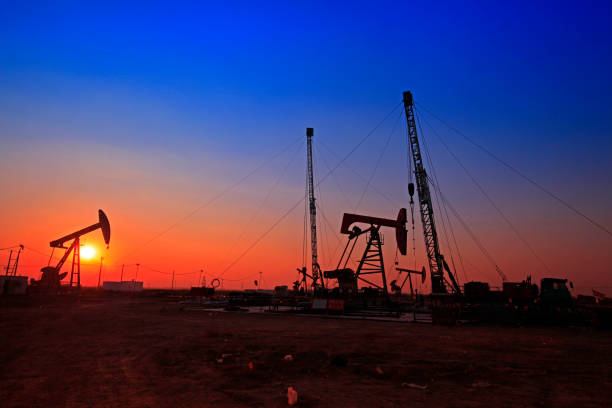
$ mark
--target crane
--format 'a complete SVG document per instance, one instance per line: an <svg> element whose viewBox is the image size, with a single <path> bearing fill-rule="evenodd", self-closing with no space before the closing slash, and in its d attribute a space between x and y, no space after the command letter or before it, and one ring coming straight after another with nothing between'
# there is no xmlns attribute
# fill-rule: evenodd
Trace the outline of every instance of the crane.
<svg viewBox="0 0 612 408"><path fill-rule="evenodd" d="M414 173L416 182L426 250L430 271L432 286L432 294L446 294L448 291L445 279L445 270L449 278L451 285L451 290L456 293L461 293L460 288L454 276L440 251L439 244L434 218L433 206L428 181L428 177L424 166L420 148L415 120L413 96L410 91L403 92L403 100L406 116L410 148L414 165Z"/></svg>

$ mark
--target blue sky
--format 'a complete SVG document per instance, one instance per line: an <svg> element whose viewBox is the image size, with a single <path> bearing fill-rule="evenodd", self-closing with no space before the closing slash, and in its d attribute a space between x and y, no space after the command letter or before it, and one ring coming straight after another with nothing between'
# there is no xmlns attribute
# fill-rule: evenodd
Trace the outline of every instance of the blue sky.
<svg viewBox="0 0 612 408"><path fill-rule="evenodd" d="M610 222L612 156L612 51L612 6L607 2L347 2L312 2L296 5L283 2L174 2L168 3L83 2L5 3L0 7L0 138L3 152L14 157L23 151L52 149L80 155L88 146L134 153L158 163L160 173L185 172L195 179L209 171L198 162L213 162L221 184L232 181L264 159L281 144L303 134L305 126L315 126L315 135L343 155L401 100L401 92L410 88L418 102L602 222ZM557 222L574 217L537 194L434 120L428 119L507 209L521 208ZM442 185L467 213L476 207L473 189L456 181L457 167L432 136L428 136ZM405 185L400 138L392 144L374 182L391 189ZM390 130L387 126L354 155L351 162L368 176ZM358 198L364 185L346 175L347 190ZM13 181L4 181L4 188L11 189Z"/></svg>
<svg viewBox="0 0 612 408"><path fill-rule="evenodd" d="M471 127L476 117L482 132L554 132L560 140L574 139L581 130L608 146L606 134L611 130L610 107L606 96L611 90L610 5L561 2L516 3L512 5L490 2L428 5L421 3L323 3L297 7L281 3L239 2L228 5L141 3L126 7L120 3L89 4L53 2L46 4L6 5L2 8L1 83L3 94L19 94L22 104L46 103L45 97L54 99L61 110L75 109L88 114L82 97L99 109L98 118L113 109L104 102L137 114L158 110L180 115L180 123L225 128L238 117L266 126L268 122L293 124L297 116L331 125L326 119L334 115L334 122L368 126L406 89L412 89L417 99L427 104L453 123ZM20 101L8 100L19 111ZM143 100L154 106L136 106Z"/></svg>

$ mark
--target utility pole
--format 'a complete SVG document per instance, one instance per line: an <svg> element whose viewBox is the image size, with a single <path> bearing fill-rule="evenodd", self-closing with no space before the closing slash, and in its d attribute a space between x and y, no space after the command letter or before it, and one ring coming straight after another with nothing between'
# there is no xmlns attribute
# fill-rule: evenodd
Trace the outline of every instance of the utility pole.
<svg viewBox="0 0 612 408"><path fill-rule="evenodd" d="M137 266L135 280L137 279L139 268L140 264L138 263L135 265Z"/></svg>
<svg viewBox="0 0 612 408"><path fill-rule="evenodd" d="M99 270L98 283L97 288L100 289L101 277L103 262L104 257L101 257L100 260L100 266Z"/></svg>
<svg viewBox="0 0 612 408"><path fill-rule="evenodd" d="M171 289L174 290L174 284L175 272L173 269L172 274L172 278Z"/></svg>
<svg viewBox="0 0 612 408"><path fill-rule="evenodd" d="M123 282L124 268L125 264L122 264L121 274L120 281L121 282Z"/></svg>
<svg viewBox="0 0 612 408"><path fill-rule="evenodd" d="M263 272L259 271L259 275L258 288L259 289L261 290L262 280L262 276Z"/></svg>
<svg viewBox="0 0 612 408"><path fill-rule="evenodd" d="M314 128L306 128L307 144L307 160L308 182L309 213L310 217L311 243L313 289L320 287L324 288L324 283L320 267L318 263L317 244L316 217L316 206L314 192L314 182L312 152L312 138L314 134Z"/></svg>
<svg viewBox="0 0 612 408"><path fill-rule="evenodd" d="M203 269L200 269L200 275L198 285L201 286L202 286L202 281Z"/></svg>

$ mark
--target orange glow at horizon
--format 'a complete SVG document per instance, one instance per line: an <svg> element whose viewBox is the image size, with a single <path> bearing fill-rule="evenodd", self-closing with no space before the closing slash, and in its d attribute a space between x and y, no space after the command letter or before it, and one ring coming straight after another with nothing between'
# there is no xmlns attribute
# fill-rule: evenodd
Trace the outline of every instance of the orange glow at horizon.
<svg viewBox="0 0 612 408"><path fill-rule="evenodd" d="M67 179L55 177L72 170L67 166L66 146L60 144L45 149L29 148L19 160L7 159L13 170L24 176L19 179L8 179L4 190L11 191L11 200L3 202L0 217L0 247L22 243L26 246L20 258L19 273L39 280L41 268L47 265L51 251L49 241L97 222L97 209L103 209L109 217L112 235L108 251L99 230L87 234L87 243L96 252L89 258L82 248L82 285L95 287L100 269L99 257L104 256L103 281L135 280L144 281L144 288L170 288L174 271L174 288L186 288L200 284L200 269L207 284L219 277L225 289L250 289L263 271L263 288L270 289L277 285L290 285L298 278L296 268L306 266L310 269L309 251L303 261L303 235L304 205L300 204L267 233L272 225L303 196L303 166L292 166L267 200L267 195L277 175L259 174L210 205L202 207L202 203L223 191L248 168L248 164L217 160L213 156L199 163L198 172L178 159L167 164L175 171L167 172L157 168L165 155L144 157L132 152L105 147L94 149L87 145L77 149L87 164L80 166L78 175ZM569 278L585 294L593 287L604 292L612 283L608 270L612 260L608 240L592 240L593 230L579 219L567 215L564 209L548 205L525 193L508 210L518 229L528 236L549 270L544 268L486 207L473 200L463 203L464 191L455 191L449 181L448 196L456 197L458 208L511 281L520 281L530 274L537 283L543 277ZM335 267L347 240L339 231L342 213L353 212L354 203L350 199L361 194L361 186L349 188L350 174L346 174L342 193L332 181L322 184L320 194L322 214L319 218L319 261L325 271ZM457 269L461 284L471 280L485 281L500 287L501 279L461 226L456 224L456 236L461 248L461 257L450 254L443 239L444 252L452 268ZM355 212L388 218L396 216L399 205L408 206L401 180L384 180L376 186L397 195L395 204L370 193ZM416 212L416 261L410 247L407 256L398 258L399 266L419 270L426 265L420 221ZM394 269L395 241L393 230L381 230L386 239L384 248L388 282L398 277ZM355 269L364 247L357 247L348 266ZM34 198L41 191L47 192L43 206ZM424 285L416 284L420 293L428 293L428 279ZM63 252L55 250L51 264L57 263ZM2 251L0 263L6 265L10 253ZM101 155L90 152L105 149L108 154ZM38 167L54 170L39 173ZM68 260L61 271L70 270ZM281 171L284 163L276 163ZM25 166L22 162L39 164Z"/></svg>

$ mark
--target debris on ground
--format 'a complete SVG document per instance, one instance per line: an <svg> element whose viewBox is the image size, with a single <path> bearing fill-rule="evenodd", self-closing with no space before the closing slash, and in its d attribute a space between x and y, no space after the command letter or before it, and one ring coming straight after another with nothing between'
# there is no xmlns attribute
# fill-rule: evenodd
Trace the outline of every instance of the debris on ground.
<svg viewBox="0 0 612 408"><path fill-rule="evenodd" d="M473 388L486 388L491 386L491 384L487 382L483 381L476 381L478 382L474 382L472 385Z"/></svg>
<svg viewBox="0 0 612 408"><path fill-rule="evenodd" d="M416 389L425 390L428 388L427 385L420 385L412 383L404 383L406 382L402 383L402 387L412 388Z"/></svg>
<svg viewBox="0 0 612 408"><path fill-rule="evenodd" d="M292 355L290 354L288 354L284 356L284 361L287 362L292 362L294 359Z"/></svg>
<svg viewBox="0 0 612 408"><path fill-rule="evenodd" d="M293 405L297 404L298 400L298 394L296 390L293 387L289 386L287 392L288 403L289 405Z"/></svg>
<svg viewBox="0 0 612 408"><path fill-rule="evenodd" d="M380 366L377 366L376 368L376 372L380 375L384 374L384 373Z"/></svg>

